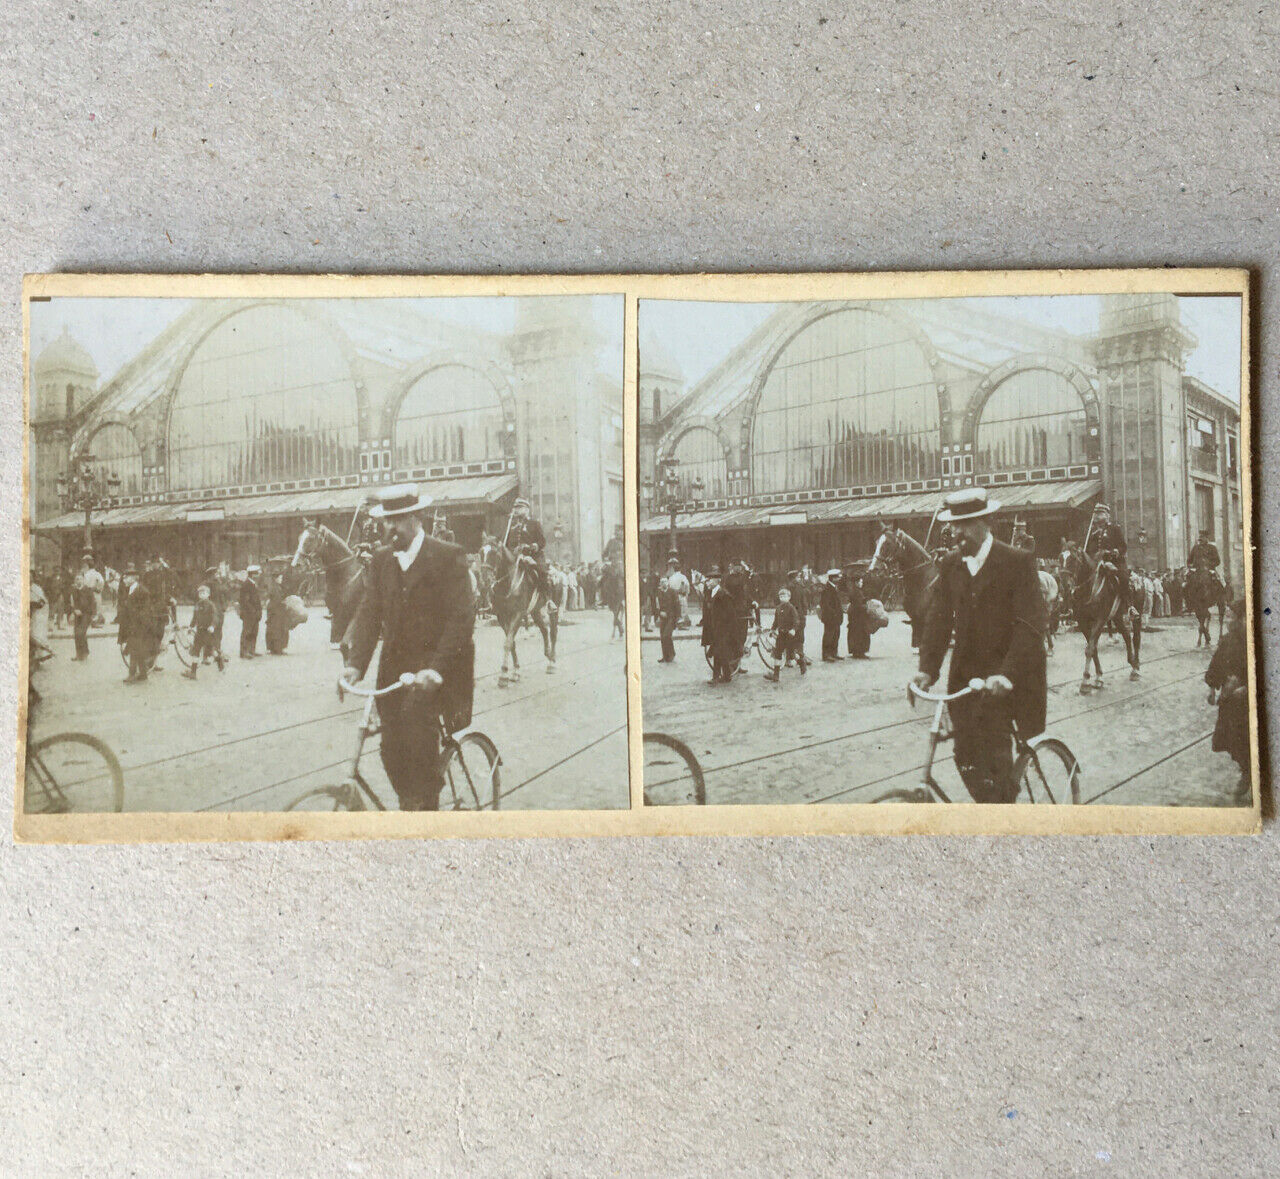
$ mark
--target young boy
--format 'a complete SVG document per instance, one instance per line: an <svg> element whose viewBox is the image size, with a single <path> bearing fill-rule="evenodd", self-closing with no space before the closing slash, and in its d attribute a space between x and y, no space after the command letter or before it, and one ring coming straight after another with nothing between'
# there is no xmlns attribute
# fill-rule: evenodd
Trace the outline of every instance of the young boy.
<svg viewBox="0 0 1280 1179"><path fill-rule="evenodd" d="M779 665L765 677L772 682L779 682L781 666L794 658L798 664L802 675L806 674L807 664L798 637L800 618L795 606L791 602L791 592L784 586L778 592L778 604L774 613L772 630L775 646L775 655Z"/></svg>
<svg viewBox="0 0 1280 1179"><path fill-rule="evenodd" d="M208 585L203 584L198 587L197 598L192 619L194 635L192 647L193 660L198 659L201 664L208 664L211 656L216 658L219 670L224 669L224 659L215 642L215 628L217 620L217 613L211 598L211 593ZM194 680L198 677L195 663L183 673L186 678Z"/></svg>

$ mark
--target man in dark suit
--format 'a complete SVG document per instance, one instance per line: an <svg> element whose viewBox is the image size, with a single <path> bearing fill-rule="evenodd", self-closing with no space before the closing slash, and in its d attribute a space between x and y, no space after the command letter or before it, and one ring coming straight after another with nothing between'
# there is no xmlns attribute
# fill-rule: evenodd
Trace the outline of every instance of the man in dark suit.
<svg viewBox="0 0 1280 1179"><path fill-rule="evenodd" d="M671 663L675 661L674 631L681 613L681 605L679 595L671 586L668 580L664 578L659 582L658 597L658 619L661 653L660 663Z"/></svg>
<svg viewBox="0 0 1280 1179"><path fill-rule="evenodd" d="M985 682L984 692L955 701L949 707L954 728L956 766L976 803L1013 803L1019 787L1013 776L1013 724L1024 741L1044 731L1047 699L1044 606L1033 556L993 539L989 521L1001 505L988 500L985 489L975 488L949 494L938 519L955 524L961 547L943 561L926 616L915 684L926 690L934 683L954 635L947 691L956 691L977 677Z"/></svg>
<svg viewBox="0 0 1280 1179"><path fill-rule="evenodd" d="M156 614L161 616L161 634L163 630L164 607L153 600L151 592L145 583L139 579L136 568L131 564L126 567L122 580L121 596L118 605L118 643L124 650L129 662L129 673L123 683L132 684L145 681L154 664L159 645L156 635Z"/></svg>
<svg viewBox="0 0 1280 1179"><path fill-rule="evenodd" d="M350 630L350 650L342 679L355 684L365 673L379 640L383 639L376 686L385 687L407 672L414 676L414 685L378 699L381 722L381 758L402 810L436 810L443 783L440 743L441 717L451 732L469 723L474 686L474 602L463 548L426 535L421 518L431 499L419 496L414 484L387 487L369 513L390 526L390 545L377 549L370 565L368 584Z"/></svg>
<svg viewBox="0 0 1280 1179"><path fill-rule="evenodd" d="M712 684L731 682L736 666L740 661L743 647L737 639L738 609L736 601L721 583L721 572L718 566L714 566L707 572L703 595L701 645L707 649L712 668Z"/></svg>
<svg viewBox="0 0 1280 1179"><path fill-rule="evenodd" d="M838 650L841 625L843 614L839 585L841 574L840 569L830 569L827 574L821 590L819 601L819 618L824 628L822 642L822 660L827 663L841 660Z"/></svg>
<svg viewBox="0 0 1280 1179"><path fill-rule="evenodd" d="M244 659L256 658L256 645L262 613L262 601L257 579L261 571L257 564L249 564L239 590L239 611L241 623L240 656Z"/></svg>

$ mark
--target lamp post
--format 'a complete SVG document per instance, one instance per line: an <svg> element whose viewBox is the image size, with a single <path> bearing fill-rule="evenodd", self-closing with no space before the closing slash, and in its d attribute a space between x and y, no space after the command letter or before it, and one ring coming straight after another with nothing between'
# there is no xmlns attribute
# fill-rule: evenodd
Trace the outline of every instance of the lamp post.
<svg viewBox="0 0 1280 1179"><path fill-rule="evenodd" d="M669 551L677 553L677 514L683 510L694 510L705 485L700 475L695 475L690 487L694 498L685 502L680 498L679 461L675 456L668 456L661 461L658 481L648 478L644 481L643 492L646 504L652 505L660 488L663 498L662 506L658 510L667 512L669 520Z"/></svg>
<svg viewBox="0 0 1280 1179"><path fill-rule="evenodd" d="M84 511L83 551L92 551L92 514L94 510L110 506L119 491L121 480L112 472L98 472L93 468L97 457L90 453L83 453L72 464L72 469L59 476L56 482L57 491L65 511Z"/></svg>

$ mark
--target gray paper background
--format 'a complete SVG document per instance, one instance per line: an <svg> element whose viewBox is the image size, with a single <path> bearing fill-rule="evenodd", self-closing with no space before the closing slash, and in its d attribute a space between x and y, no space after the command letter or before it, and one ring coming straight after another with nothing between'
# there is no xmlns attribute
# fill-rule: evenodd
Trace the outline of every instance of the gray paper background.
<svg viewBox="0 0 1280 1179"><path fill-rule="evenodd" d="M17 848L0 844L0 1171L7 1175L1118 1174L1262 1175L1277 1171L1277 830L1254 839L664 840ZM3 447L3 712L13 716L21 437L20 274L40 270L603 271L1232 264L1256 267L1260 297L1256 385L1265 430L1280 373L1280 308L1272 276L1280 250L1280 18L1267 3L757 3L653 4L142 3L62 1L0 10L0 143ZM1262 443L1262 511L1275 517L1277 447ZM1274 600L1277 551L1265 526L1260 606Z"/></svg>

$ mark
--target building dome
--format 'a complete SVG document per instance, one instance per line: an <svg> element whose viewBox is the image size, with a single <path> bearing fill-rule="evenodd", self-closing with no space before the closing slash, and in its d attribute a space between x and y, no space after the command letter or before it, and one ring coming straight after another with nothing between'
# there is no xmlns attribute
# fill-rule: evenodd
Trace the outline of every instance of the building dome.
<svg viewBox="0 0 1280 1179"><path fill-rule="evenodd" d="M639 361L639 372L642 379L646 377L655 377L668 379L679 385L684 383L684 375L679 365L671 355L658 341L654 333L648 331L641 342Z"/></svg>
<svg viewBox="0 0 1280 1179"><path fill-rule="evenodd" d="M95 383L99 374L96 365L88 351L71 336L68 328L64 325L61 334L41 351L34 363L33 369L37 376L55 372L67 372L86 377Z"/></svg>

